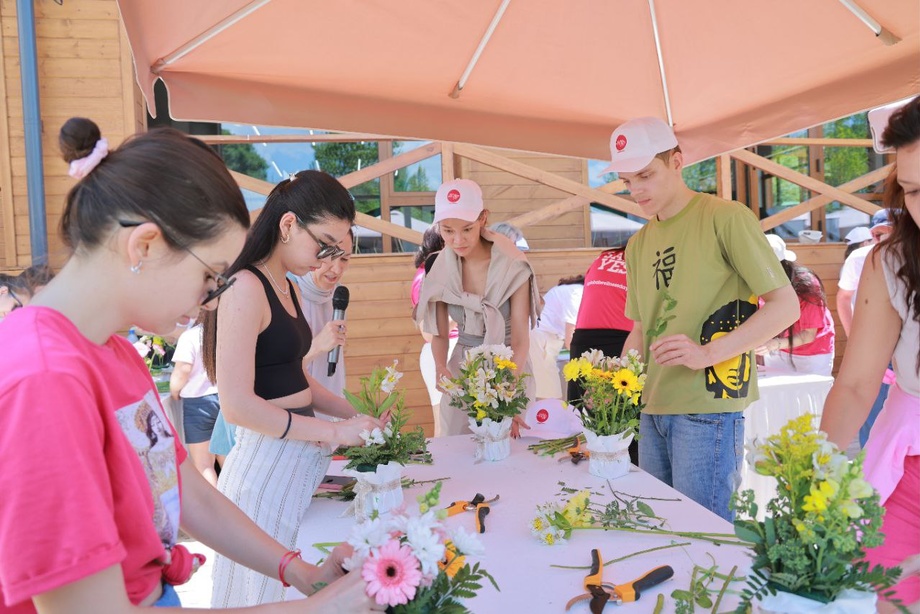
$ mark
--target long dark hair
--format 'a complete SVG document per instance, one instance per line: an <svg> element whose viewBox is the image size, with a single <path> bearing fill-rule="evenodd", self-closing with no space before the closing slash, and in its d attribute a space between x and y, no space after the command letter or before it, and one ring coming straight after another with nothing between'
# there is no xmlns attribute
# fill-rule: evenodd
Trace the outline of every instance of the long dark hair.
<svg viewBox="0 0 920 614"><path fill-rule="evenodd" d="M61 222L62 239L73 250L96 247L106 240L120 219L150 219L162 227L164 241L176 249L215 239L232 223L249 228L249 216L241 191L216 153L198 139L191 138L174 129L162 128L130 137L109 154L68 192ZM91 119L77 117L67 120L60 130L59 143L63 159L68 163L85 157L93 151L102 136L97 125Z"/></svg>
<svg viewBox="0 0 920 614"><path fill-rule="evenodd" d="M277 184L268 195L265 205L247 235L242 251L225 273L229 277L246 267L267 259L272 253L280 241L280 220L288 212L292 212L297 216L299 225L304 228L311 224L330 219L344 220L353 225L356 215L354 201L347 189L334 177L321 171L305 170ZM202 349L203 362L210 380L216 384L216 352L218 308L205 314L203 318Z"/></svg>
<svg viewBox="0 0 920 614"><path fill-rule="evenodd" d="M421 245L416 253L414 261L415 268L417 269L425 263L430 254L442 250L445 245L437 224L433 224L424 231Z"/></svg>
<svg viewBox="0 0 920 614"><path fill-rule="evenodd" d="M895 273L904 285L908 309L913 315L914 321L920 321L920 260L916 255L917 246L920 245L920 229L906 208L903 187L897 182L896 169L893 169L886 183L883 199L886 207L892 209L893 229L882 244L888 247L890 251L901 255L900 264L892 260L888 261L897 267ZM897 149L920 142L920 95L892 114L888 124L882 135L882 141L885 146ZM920 351L918 351L917 365L920 370Z"/></svg>

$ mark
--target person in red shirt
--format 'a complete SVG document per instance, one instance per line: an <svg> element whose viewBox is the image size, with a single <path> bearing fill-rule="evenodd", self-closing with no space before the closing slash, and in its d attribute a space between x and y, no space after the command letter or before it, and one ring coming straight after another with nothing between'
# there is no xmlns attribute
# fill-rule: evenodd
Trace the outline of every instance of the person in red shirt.
<svg viewBox="0 0 920 614"><path fill-rule="evenodd" d="M782 333L757 349L757 354L763 357L765 374L809 374L831 376L833 368L835 347L835 330L832 313L828 307L824 287L817 275L811 269L794 263L798 255L787 248L782 238L771 233L767 238L792 284L799 301L801 315L799 320Z"/></svg>
<svg viewBox="0 0 920 614"><path fill-rule="evenodd" d="M133 326L161 334L192 321L234 283L221 272L237 257L250 221L242 194L218 156L204 144L167 128L132 137L112 152L95 123L85 118L72 118L61 128L61 148L77 183L68 195L61 223L64 240L74 253L58 275L26 306L0 321L0 530L0 613L82 614L100 612L127 613L139 606L180 605L172 584L186 581L192 566L190 554L176 542L180 528L203 543L267 575L278 576L309 595L317 581L332 584L305 603L274 604L251 612L372 611L359 575L342 576L341 564L351 549L338 548L321 568L305 563L267 535L203 479L186 454L161 405L157 389L135 347L117 333Z"/></svg>

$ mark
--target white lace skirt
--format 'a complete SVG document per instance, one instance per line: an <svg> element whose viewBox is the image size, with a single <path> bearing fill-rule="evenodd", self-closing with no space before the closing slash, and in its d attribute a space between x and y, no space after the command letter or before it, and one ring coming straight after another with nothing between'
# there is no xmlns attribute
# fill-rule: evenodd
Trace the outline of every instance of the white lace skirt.
<svg viewBox="0 0 920 614"><path fill-rule="evenodd" d="M299 527L316 489L326 472L331 460L330 446L315 443L271 437L237 426L237 441L227 458L218 481L218 489L239 507L261 528L288 549L295 549ZM249 569L219 554L215 554L211 608L243 607L284 600L287 592L297 590L284 588L278 578L271 578Z"/></svg>

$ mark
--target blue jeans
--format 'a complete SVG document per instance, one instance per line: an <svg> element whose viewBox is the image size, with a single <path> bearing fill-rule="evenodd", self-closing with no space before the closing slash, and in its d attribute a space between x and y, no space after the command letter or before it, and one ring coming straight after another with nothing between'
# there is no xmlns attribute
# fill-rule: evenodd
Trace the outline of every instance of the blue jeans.
<svg viewBox="0 0 920 614"><path fill-rule="evenodd" d="M661 415L642 414L640 420L639 467L729 522L734 519L734 512L729 509L729 499L740 483L740 472L744 447L744 419L741 412L730 413Z"/></svg>
<svg viewBox="0 0 920 614"><path fill-rule="evenodd" d="M162 585L163 587L163 592L160 598L152 607L177 607L181 606L181 601L174 587L171 585L164 582Z"/></svg>
<svg viewBox="0 0 920 614"><path fill-rule="evenodd" d="M879 392L866 420L859 431L859 436L860 448L863 448L868 440L871 429L874 423L882 409L887 398L890 386L887 384L881 384Z"/></svg>

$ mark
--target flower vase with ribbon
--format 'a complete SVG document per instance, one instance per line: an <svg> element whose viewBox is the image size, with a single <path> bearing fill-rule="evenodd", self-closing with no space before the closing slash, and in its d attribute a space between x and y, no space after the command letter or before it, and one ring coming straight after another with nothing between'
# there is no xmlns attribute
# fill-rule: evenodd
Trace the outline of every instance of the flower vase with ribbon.
<svg viewBox="0 0 920 614"><path fill-rule="evenodd" d="M469 420L469 425L477 445L474 460L497 461L502 460L510 455L511 447L510 442L511 438L510 433L513 421L511 417L506 417L500 421L495 421L490 418L485 418L479 423L472 416Z"/></svg>
<svg viewBox="0 0 920 614"><path fill-rule="evenodd" d="M450 396L450 405L466 412L469 417L469 424L477 445L475 460L499 461L510 455L510 433L514 417L520 414L528 404L524 379L530 375L517 373L518 366L512 361L513 353L509 347L502 345L481 345L467 351L461 364L459 375L452 379L444 377L440 382L441 386Z"/></svg>
<svg viewBox="0 0 920 614"><path fill-rule="evenodd" d="M356 395L344 390L345 396L358 413L389 420L384 427L362 432L363 445L345 448L339 452L349 460L344 469L344 473L356 479L355 489L354 512L359 521L372 517L374 513L383 514L400 506L403 502L402 475L405 464L419 460L431 462L427 450L427 441L421 426L411 431L402 431L411 416L404 406L403 392L394 390L402 374L396 371L396 361L387 369L375 368L370 377L361 378L361 389Z"/></svg>
<svg viewBox="0 0 920 614"><path fill-rule="evenodd" d="M401 481L404 465L393 461L384 464L342 470L345 474L356 479L355 488L354 511L356 519L361 522L373 516L373 513L384 514L400 506L404 499Z"/></svg>
<svg viewBox="0 0 920 614"><path fill-rule="evenodd" d="M630 467L628 448L634 437L638 437L639 417L642 409L641 396L645 381L645 364L640 361L637 352L630 350L624 357L607 357L600 351L594 350L568 362L562 370L566 380L579 382L584 391L582 398L573 402L576 410L580 413L589 454L589 472L593 475L607 479L614 479L627 475Z"/></svg>

